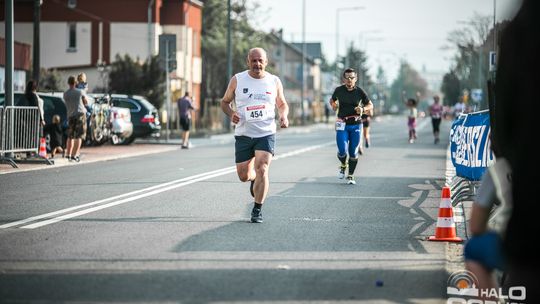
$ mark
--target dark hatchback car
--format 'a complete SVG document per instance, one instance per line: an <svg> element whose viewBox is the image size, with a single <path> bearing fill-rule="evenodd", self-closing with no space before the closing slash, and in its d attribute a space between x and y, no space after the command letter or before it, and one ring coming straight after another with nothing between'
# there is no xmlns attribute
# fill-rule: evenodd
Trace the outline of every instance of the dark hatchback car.
<svg viewBox="0 0 540 304"><path fill-rule="evenodd" d="M159 137L161 133L161 128L159 116L157 108L146 99L143 96L131 95L111 94L111 103L116 107L120 107L129 108L131 113L131 121L133 125L133 133L126 143L133 142L136 138L153 137Z"/></svg>
<svg viewBox="0 0 540 304"><path fill-rule="evenodd" d="M67 110L63 98L63 93L37 93L43 99L44 117L46 124L52 124L52 117L55 115L59 115L61 119L63 132L64 134L63 142L64 146L67 136ZM14 105L18 104L24 96L24 93L20 92L14 92ZM5 102L5 94L1 92L0 97L0 106L4 106ZM46 135L47 150L50 151L49 137Z"/></svg>
<svg viewBox="0 0 540 304"><path fill-rule="evenodd" d="M52 123L52 117L57 114L61 117L61 121L64 122L67 120L67 112L65 104L63 100L63 95L62 91L57 93L37 93L43 99L44 103L44 118L46 123L48 124ZM16 105L19 103L20 99L24 98L24 93L18 92L14 92L14 104ZM5 101L5 97L4 93L0 93L0 106L4 106Z"/></svg>

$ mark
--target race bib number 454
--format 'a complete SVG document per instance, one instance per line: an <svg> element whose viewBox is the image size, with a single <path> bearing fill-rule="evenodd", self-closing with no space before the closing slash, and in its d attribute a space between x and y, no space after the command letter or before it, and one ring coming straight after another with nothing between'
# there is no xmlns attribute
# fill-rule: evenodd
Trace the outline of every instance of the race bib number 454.
<svg viewBox="0 0 540 304"><path fill-rule="evenodd" d="M261 121L267 119L267 112L265 106L266 105L253 105L255 106L250 106L246 107L246 119L248 122Z"/></svg>

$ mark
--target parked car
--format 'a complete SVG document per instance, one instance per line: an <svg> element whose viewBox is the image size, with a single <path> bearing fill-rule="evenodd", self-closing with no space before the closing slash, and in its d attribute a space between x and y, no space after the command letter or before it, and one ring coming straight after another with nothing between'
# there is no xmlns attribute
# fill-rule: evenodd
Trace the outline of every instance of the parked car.
<svg viewBox="0 0 540 304"><path fill-rule="evenodd" d="M132 143L136 138L155 137L159 137L161 133L161 128L159 116L157 108L151 104L148 100L141 96L131 95L111 94L111 103L116 107L129 108L131 113L131 121L133 124L133 133L126 143Z"/></svg>
<svg viewBox="0 0 540 304"><path fill-rule="evenodd" d="M97 108L102 108L99 103L96 103L96 99L88 95L88 107L90 111L88 116L87 139L84 144L87 145L93 145L102 144L110 139L113 144L120 144L124 143L126 139L131 137L133 126L131 123L130 112L122 108L116 109L112 106L107 112L107 119L100 126L106 125L108 129L102 128L96 132L95 127L95 114ZM37 92L44 102L44 117L46 124L52 123L52 118L55 114L60 116L64 133L64 145L67 138L67 109L63 97L63 92ZM24 92L14 92L14 104L16 105L21 98L24 98ZM4 93L0 93L0 106L3 106L5 99ZM49 139L46 135L47 144L47 148L50 152Z"/></svg>
<svg viewBox="0 0 540 304"><path fill-rule="evenodd" d="M46 123L48 124L52 123L52 117L57 114L61 117L62 122L67 122L67 112L63 98L63 92L53 93L43 93L39 92L38 95L43 99L44 103L44 118ZM17 105L22 98L24 98L24 92L14 92L14 105ZM5 100L5 93L0 93L0 106L4 106ZM93 102L93 99L90 101Z"/></svg>
<svg viewBox="0 0 540 304"><path fill-rule="evenodd" d="M63 142L64 147L67 136L67 110L65 104L63 100L63 93L37 93L43 99L44 103L43 107L44 109L44 117L46 124L52 124L52 117L55 115L59 115L61 119L64 136ZM16 106L23 97L24 99L24 92L14 92L14 98L13 102ZM0 106L4 106L5 100L5 93L0 93ZM50 151L49 137L46 135L47 150Z"/></svg>

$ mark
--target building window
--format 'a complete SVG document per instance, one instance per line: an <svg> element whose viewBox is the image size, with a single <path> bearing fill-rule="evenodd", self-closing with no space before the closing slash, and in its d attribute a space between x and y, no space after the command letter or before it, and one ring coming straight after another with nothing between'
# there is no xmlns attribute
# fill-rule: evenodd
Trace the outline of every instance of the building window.
<svg viewBox="0 0 540 304"><path fill-rule="evenodd" d="M75 8L77 4L77 0L68 0L67 5L70 9L74 9Z"/></svg>
<svg viewBox="0 0 540 304"><path fill-rule="evenodd" d="M68 36L67 51L70 52L76 52L77 50L77 32L76 23L69 23L68 26Z"/></svg>

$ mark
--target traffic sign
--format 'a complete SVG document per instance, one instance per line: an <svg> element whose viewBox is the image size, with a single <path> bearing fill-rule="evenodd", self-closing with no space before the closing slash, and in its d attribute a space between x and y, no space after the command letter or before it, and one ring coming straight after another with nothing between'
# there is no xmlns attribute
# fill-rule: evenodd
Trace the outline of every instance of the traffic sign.
<svg viewBox="0 0 540 304"><path fill-rule="evenodd" d="M483 96L483 91L480 89L472 89L471 92L471 97L473 101L478 102L482 100Z"/></svg>
<svg viewBox="0 0 540 304"><path fill-rule="evenodd" d="M159 37L159 55L160 61L163 67L168 66L168 71L171 72L175 70L177 66L176 61L176 34L161 34Z"/></svg>
<svg viewBox="0 0 540 304"><path fill-rule="evenodd" d="M489 54L489 71L492 72L496 71L496 52L494 51L490 51Z"/></svg>

